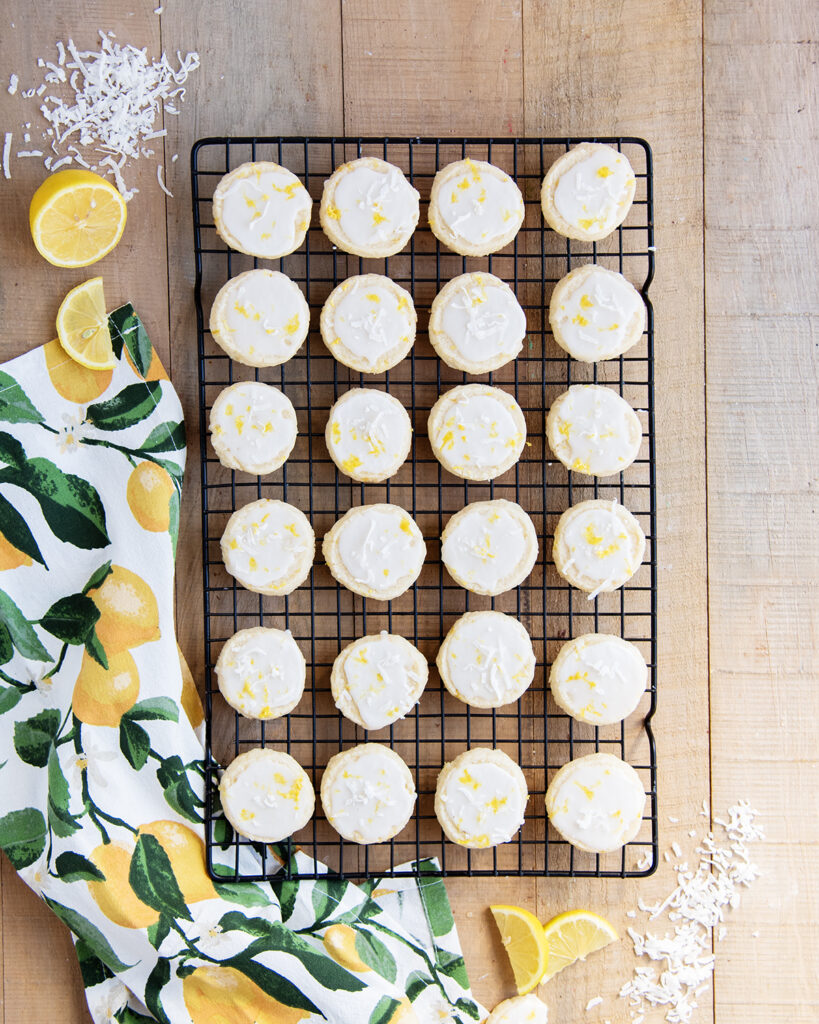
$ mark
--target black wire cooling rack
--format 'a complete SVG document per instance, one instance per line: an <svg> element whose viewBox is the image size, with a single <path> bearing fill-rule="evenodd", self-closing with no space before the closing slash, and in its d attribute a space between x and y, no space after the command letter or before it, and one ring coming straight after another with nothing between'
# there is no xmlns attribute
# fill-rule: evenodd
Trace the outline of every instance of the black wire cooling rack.
<svg viewBox="0 0 819 1024"><path fill-rule="evenodd" d="M201 439L205 651L207 674L206 824L209 870L218 847L220 865L232 859L231 879L261 880L284 870L286 877L311 878L324 873L351 877L412 875L409 861L437 857L440 876L526 875L631 877L650 874L659 862L655 745L650 723L656 707L656 551L652 309L647 294L654 271L651 150L639 138L203 138L193 146L191 163L196 271ZM518 465L491 483L473 483L451 476L434 460L426 434L426 416L441 392L468 379L438 360L424 332L432 298L445 283L459 273L487 269L511 284L527 314L528 336L518 359L481 378L512 391L526 416L529 443ZM299 176L316 202L311 226L300 250L272 264L300 284L311 307L312 329L306 346L283 366L258 371L233 362L215 345L206 326L213 296L226 280L260 262L229 250L213 229L212 194L221 176L247 160L274 160ZM244 856L252 844L227 830L218 809L217 772L239 752L264 744L289 751L308 772L318 793L322 770L333 753L363 741L386 742L402 756L414 774L419 800L408 827L389 842L365 848L342 840L322 816L319 800L311 823L280 848L256 847L256 858ZM222 565L218 541L233 510L262 497L283 499L307 512L319 539L353 505L385 501L402 505L416 518L427 542L428 559L415 587L389 604L362 599L337 584L319 559L304 586L285 598L256 595L238 586ZM318 226L317 207L324 181L339 163L361 156L374 155L400 166L421 194L421 219L407 250L387 260L362 260L335 249ZM544 799L547 783L567 759L600 750L616 753L636 767L648 793L647 812L637 838L616 854L597 856L574 849L547 822ZM488 606L517 615L532 636L537 658L535 682L518 703L496 710L473 710L444 691L433 664L437 649L456 617ZM442 765L471 745L503 748L522 766L530 792L526 822L514 841L488 850L467 850L445 841L432 809L436 779ZM386 374L362 376L333 360L318 333L319 310L332 289L347 276L367 272L384 273L412 292L419 315L418 338L410 356ZM433 176L438 168L466 156L500 165L519 183L527 206L524 224L512 246L488 258L461 257L444 249L429 231L426 210ZM471 594L453 582L441 564L439 539L448 517L470 501L504 497L521 503L533 519L541 544L537 566L523 585L495 600ZM639 288L648 306L648 327L640 343L619 359L591 365L574 362L556 345L549 330L548 305L553 285L575 266L592 261L623 273ZM637 195L625 223L604 241L588 245L564 239L546 227L538 202L542 178L556 157L581 141L605 142L626 153L637 175ZM622 725L596 728L574 721L556 707L547 688L548 669L564 640L590 631L611 632L636 643L648 661L650 685L638 710ZM403 635L419 647L431 663L430 682L416 710L386 729L369 734L343 717L333 704L328 677L335 657L351 640L384 629ZM570 384L590 381L611 385L638 411L645 433L639 459L621 475L600 481L569 472L551 455L545 436L545 415L552 401ZM647 536L645 564L622 589L591 601L561 579L550 558L556 519L570 505L591 497L618 499L637 516ZM308 660L308 683L302 702L284 719L263 723L235 715L218 693L213 668L223 643L238 629L262 624L290 629ZM206 438L208 413L220 389L239 379L259 379L283 388L297 410L300 437L283 468L262 478L222 468ZM349 388L363 385L385 388L409 411L414 427L413 453L398 473L384 484L358 484L337 472L324 445L324 430L330 405ZM288 855L297 847L320 863L313 869L296 868Z"/></svg>

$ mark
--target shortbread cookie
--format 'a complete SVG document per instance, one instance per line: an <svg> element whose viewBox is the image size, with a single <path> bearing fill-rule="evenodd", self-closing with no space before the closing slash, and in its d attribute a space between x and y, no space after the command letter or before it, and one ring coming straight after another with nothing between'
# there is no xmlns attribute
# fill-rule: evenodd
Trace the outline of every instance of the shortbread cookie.
<svg viewBox="0 0 819 1024"><path fill-rule="evenodd" d="M273 472L285 462L294 447L297 436L297 421L295 411L289 398L278 388L256 381L242 381L229 386L219 393L210 412L209 425L212 445L220 462L228 468L259 475Z"/></svg>
<svg viewBox="0 0 819 1024"><path fill-rule="evenodd" d="M593 853L611 852L619 849L634 838L639 831L646 800L643 784L636 770L618 757L605 753L596 753L573 759L560 769L549 784L546 794L546 811L553 825L566 840L579 849Z"/></svg>
<svg viewBox="0 0 819 1024"><path fill-rule="evenodd" d="M321 226L332 242L342 250L363 257L388 257L400 251L408 242L418 222L420 196L399 168L378 158L364 157L339 166L325 183L320 208Z"/></svg>
<svg viewBox="0 0 819 1024"><path fill-rule="evenodd" d="M461 275L449 281L436 296L432 303L428 328L430 341L439 357L449 366L473 374L485 373L496 369L515 358L521 350L527 329L526 316L511 287L499 278L486 272L476 272Z"/></svg>
<svg viewBox="0 0 819 1024"><path fill-rule="evenodd" d="M552 294L549 311L550 326L556 343L580 362L596 362L615 358L626 352L638 342L646 328L647 313L645 304L640 294L623 275L592 263L581 266L572 271L557 283Z"/></svg>
<svg viewBox="0 0 819 1024"><path fill-rule="evenodd" d="M633 644L617 636L597 633L589 633L569 641L562 646L552 666L549 677L551 691L557 705L575 719L597 726L613 724L624 720L636 709L646 688L648 677L648 668L640 650Z"/></svg>
<svg viewBox="0 0 819 1024"><path fill-rule="evenodd" d="M523 824L528 792L525 778L519 766L507 755L499 750L488 748L474 748L466 751L444 766L438 777L435 798L435 813L445 834L450 841L469 848L486 848L510 841Z"/></svg>
<svg viewBox="0 0 819 1024"><path fill-rule="evenodd" d="M439 650L436 661L442 681L452 695L465 703L477 708L495 708L517 701L531 684L534 677L535 657L530 636L524 626L512 616L491 610L465 613L453 624Z"/></svg>
<svg viewBox="0 0 819 1024"><path fill-rule="evenodd" d="M419 528L411 516L401 507L390 504L372 504L352 508L336 522L323 541L323 554L332 575L347 588L360 595L384 601L391 600L403 593L413 584L420 574L426 554L426 546Z"/></svg>
<svg viewBox="0 0 819 1024"><path fill-rule="evenodd" d="M366 743L336 754L330 758L322 778L320 793L324 813L329 822L343 838L361 844L373 844L391 839L407 825L416 804L416 790L411 772L400 756L388 747L373 743Z"/></svg>
<svg viewBox="0 0 819 1024"><path fill-rule="evenodd" d="M515 464L521 456L526 440L526 424L522 411L512 395L502 389L483 384L472 384L455 387L441 396L431 410L428 421L428 435L434 455L449 472L468 480L491 480L505 472Z"/></svg>
<svg viewBox="0 0 819 1024"><path fill-rule="evenodd" d="M246 365L257 367L274 366L286 362L298 351L309 331L309 307L300 288L287 276L277 271L256 268L229 280L218 292L211 309L210 330L214 340L231 358Z"/></svg>
<svg viewBox="0 0 819 1024"><path fill-rule="evenodd" d="M593 241L605 238L625 220L633 201L636 185L636 178L627 157L608 146L597 143L581 143L555 161L544 178L541 191L541 203L544 217L551 228L563 236L583 241Z"/></svg>
<svg viewBox="0 0 819 1024"><path fill-rule="evenodd" d="M622 586L639 569L645 550L645 535L636 518L623 506L615 501L587 500L572 506L561 515L555 531L553 549L553 560L558 572L572 585L588 593L590 601L599 594L611 592Z"/></svg>
<svg viewBox="0 0 819 1024"><path fill-rule="evenodd" d="M246 589L263 594L284 595L296 589L309 575L315 555L315 536L309 520L298 508L279 500L261 499L243 506L231 515L221 539L222 556L227 569Z"/></svg>
<svg viewBox="0 0 819 1024"><path fill-rule="evenodd" d="M515 238L523 222L525 212L523 198L519 188L508 174L492 164L467 158L447 165L436 173L432 187L428 214L431 231L444 245L462 255L484 256L502 249Z"/></svg>
<svg viewBox="0 0 819 1024"><path fill-rule="evenodd" d="M254 627L237 631L225 644L216 662L215 669L219 689L228 704L248 718L267 720L284 716L294 709L303 695L306 671L304 656L289 631L263 627Z"/></svg>
<svg viewBox="0 0 819 1024"><path fill-rule="evenodd" d="M639 419L630 405L612 389L604 386L592 385L573 385L552 403L546 422L547 439L554 453L569 470L599 477L621 472L633 463L639 453L642 440L642 427Z"/></svg>
<svg viewBox="0 0 819 1024"><path fill-rule="evenodd" d="M312 200L302 182L290 171L273 162L252 162L243 164L222 178L216 187L213 197L213 216L217 232L230 247L246 254L269 259L279 258L292 252L302 244L310 222Z"/></svg>
<svg viewBox="0 0 819 1024"><path fill-rule="evenodd" d="M474 593L495 596L520 585L533 569L538 553L537 536L531 518L518 504L502 499L470 503L452 517L445 528L441 540L442 559L453 580Z"/></svg>
<svg viewBox="0 0 819 1024"><path fill-rule="evenodd" d="M370 483L383 481L394 475L405 461L410 451L412 436L412 424L404 407L397 399L386 392L369 388L355 388L345 393L331 408L325 434L329 454L340 471L358 481Z"/></svg>
<svg viewBox="0 0 819 1024"><path fill-rule="evenodd" d="M545 1003L532 992L526 995L513 997L498 1004L486 1019L485 1024L548 1024L548 1009Z"/></svg>
<svg viewBox="0 0 819 1024"><path fill-rule="evenodd" d="M331 673L331 690L336 707L346 717L364 729L371 730L381 729L402 718L417 704L426 685L428 677L428 663L420 651L403 637L383 631L379 634L362 637L345 647L336 658Z"/></svg>
<svg viewBox="0 0 819 1024"><path fill-rule="evenodd" d="M314 790L309 778L300 765L287 753L266 748L257 748L236 756L223 775L219 786L222 807L226 817L237 833L255 841L270 843L284 840L305 826L313 814L315 803Z"/></svg>
<svg viewBox="0 0 819 1024"><path fill-rule="evenodd" d="M330 352L343 364L362 373L382 373L394 366L408 354L415 340L417 317L411 294L388 278L374 273L348 278L335 288L324 304L320 319L321 335Z"/></svg>

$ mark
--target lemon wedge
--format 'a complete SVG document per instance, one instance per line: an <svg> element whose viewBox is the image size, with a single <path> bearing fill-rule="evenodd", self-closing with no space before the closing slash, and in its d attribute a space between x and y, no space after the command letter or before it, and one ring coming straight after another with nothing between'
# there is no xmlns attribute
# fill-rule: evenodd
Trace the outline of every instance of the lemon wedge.
<svg viewBox="0 0 819 1024"><path fill-rule="evenodd" d="M57 171L43 182L32 197L29 214L31 234L36 248L47 261L58 267L75 268L90 265L107 255L120 240L126 223L126 205L121 195L111 182L91 171L76 169Z"/></svg>
<svg viewBox="0 0 819 1024"><path fill-rule="evenodd" d="M491 905L490 909L500 932L503 944L510 961L519 995L525 995L536 987L547 970L549 953L542 925L532 913L523 908L507 905Z"/></svg>
<svg viewBox="0 0 819 1024"><path fill-rule="evenodd" d="M95 370L111 369L116 363L113 351L105 304L102 277L96 277L88 280L69 291L59 308L56 324L59 341L69 356L82 366Z"/></svg>
<svg viewBox="0 0 819 1024"><path fill-rule="evenodd" d="M548 947L548 965L541 979L541 983L546 982L566 967L578 960L584 960L590 954L617 940L619 936L611 924L602 917L590 911L574 910L559 914L543 926L544 937Z"/></svg>

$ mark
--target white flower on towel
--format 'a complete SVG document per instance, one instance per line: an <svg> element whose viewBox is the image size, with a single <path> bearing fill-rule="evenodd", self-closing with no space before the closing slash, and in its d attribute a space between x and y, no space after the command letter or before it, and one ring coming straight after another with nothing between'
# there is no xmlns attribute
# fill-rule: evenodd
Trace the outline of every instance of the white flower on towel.
<svg viewBox="0 0 819 1024"><path fill-rule="evenodd" d="M127 987L118 978L109 978L91 990L87 990L90 1013L95 1024L118 1024L116 1015L127 1005L130 993Z"/></svg>
<svg viewBox="0 0 819 1024"><path fill-rule="evenodd" d="M78 790L82 782L82 772L86 770L89 783L104 789L107 785L107 773L105 764L119 759L116 752L97 745L92 742L85 742L83 752L72 756L68 767L73 787Z"/></svg>
<svg viewBox="0 0 819 1024"><path fill-rule="evenodd" d="M85 433L83 428L85 420L84 410L80 410L80 415L63 414L62 419L64 425L59 432L56 439L58 448L61 454L72 454L76 452Z"/></svg>

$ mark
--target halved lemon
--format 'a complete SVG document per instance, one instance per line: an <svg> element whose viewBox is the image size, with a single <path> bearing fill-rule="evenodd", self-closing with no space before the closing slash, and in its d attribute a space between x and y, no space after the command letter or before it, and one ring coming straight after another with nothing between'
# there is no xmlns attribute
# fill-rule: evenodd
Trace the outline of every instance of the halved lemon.
<svg viewBox="0 0 819 1024"><path fill-rule="evenodd" d="M503 943L511 964L519 994L523 996L535 988L548 968L549 951L544 936L543 926L533 914L523 908L507 905L491 905L490 909L500 932Z"/></svg>
<svg viewBox="0 0 819 1024"><path fill-rule="evenodd" d="M94 172L78 169L67 169L55 173L45 180L35 192L30 205L30 229L35 246L43 257L57 267L74 268L90 265L107 255L118 243L124 230L127 215L125 202L113 184Z"/></svg>
<svg viewBox="0 0 819 1024"><path fill-rule="evenodd" d="M69 356L81 365L90 369L99 370L113 368L116 363L113 351L105 304L102 277L97 277L86 281L69 291L59 308L56 325L59 341Z"/></svg>
<svg viewBox="0 0 819 1024"><path fill-rule="evenodd" d="M548 966L540 981L545 982L577 960L584 960L590 954L617 940L619 936L611 924L602 917L590 911L574 910L559 914L543 926L545 940L548 946Z"/></svg>

